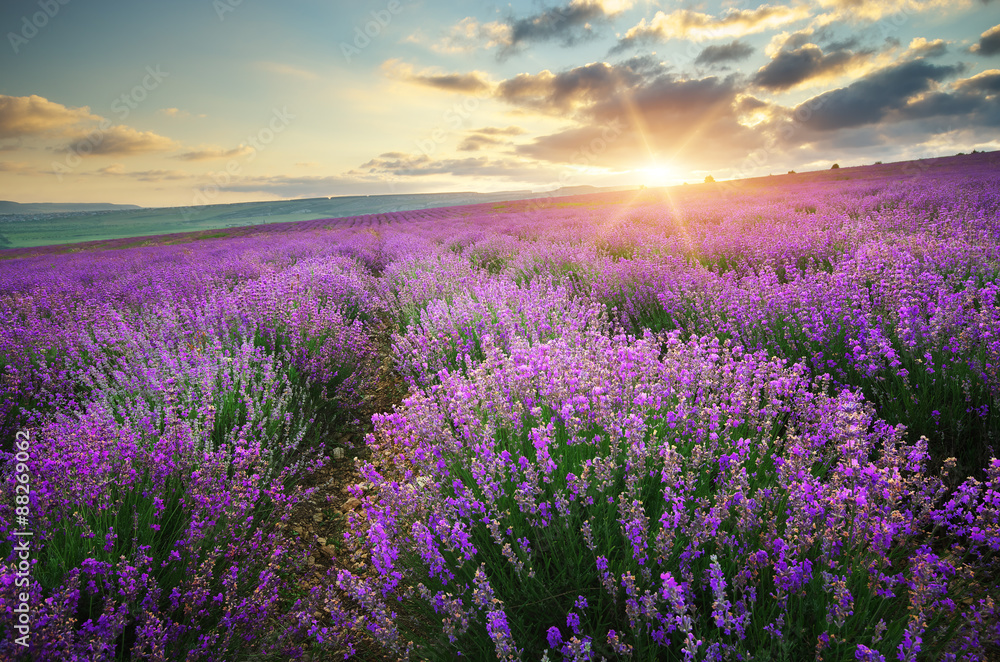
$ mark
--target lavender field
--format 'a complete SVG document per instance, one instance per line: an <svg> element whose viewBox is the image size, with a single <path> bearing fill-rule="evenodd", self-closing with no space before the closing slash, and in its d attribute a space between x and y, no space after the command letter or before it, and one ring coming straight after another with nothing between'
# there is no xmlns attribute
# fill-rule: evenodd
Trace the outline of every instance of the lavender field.
<svg viewBox="0 0 1000 662"><path fill-rule="evenodd" d="M568 660L990 660L1000 651L1000 161L982 156L903 174L897 169L797 177L427 210L257 228L238 236L74 252L35 250L0 261L0 462L0 658L14 660ZM318 479L337 467L353 476L346 493ZM22 604L30 604L30 648L18 644Z"/></svg>

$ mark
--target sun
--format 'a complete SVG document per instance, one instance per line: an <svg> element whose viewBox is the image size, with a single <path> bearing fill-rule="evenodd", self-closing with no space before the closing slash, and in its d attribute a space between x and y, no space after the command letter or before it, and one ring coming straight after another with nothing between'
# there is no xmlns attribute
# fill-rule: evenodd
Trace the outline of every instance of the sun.
<svg viewBox="0 0 1000 662"><path fill-rule="evenodd" d="M638 183L651 187L671 185L678 176L676 168L662 161L653 161L643 167L637 168L635 172L638 174Z"/></svg>

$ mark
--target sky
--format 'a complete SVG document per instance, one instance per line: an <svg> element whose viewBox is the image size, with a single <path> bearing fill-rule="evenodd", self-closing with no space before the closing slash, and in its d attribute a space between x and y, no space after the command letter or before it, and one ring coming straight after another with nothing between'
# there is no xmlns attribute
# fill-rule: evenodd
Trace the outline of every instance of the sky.
<svg viewBox="0 0 1000 662"><path fill-rule="evenodd" d="M1000 148L1000 0L808 0L675 2L664 0L527 0L508 3L389 0L5 0L0 15L0 199L22 202L104 202L159 207L328 196L526 189L542 191L565 186L662 185L763 175L929 157Z"/></svg>

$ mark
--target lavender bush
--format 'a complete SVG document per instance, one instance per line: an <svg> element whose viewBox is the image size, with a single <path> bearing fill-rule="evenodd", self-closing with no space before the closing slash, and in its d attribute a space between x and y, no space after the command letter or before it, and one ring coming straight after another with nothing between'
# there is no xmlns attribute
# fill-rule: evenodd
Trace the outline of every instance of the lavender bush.
<svg viewBox="0 0 1000 662"><path fill-rule="evenodd" d="M0 496L0 655L17 660L294 659L304 654L424 659L849 660L989 659L1000 644L1000 463L997 459L1000 343L1000 179L995 162L982 158L963 166L941 165L910 181L877 176L833 182L801 176L791 185L753 184L726 198L696 190L585 196L553 202L471 206L260 227L231 238L60 254L37 249L0 262L0 449L4 466ZM356 416L375 389L380 366L394 369L410 389L402 404L375 417L366 461L338 561L321 583L304 589L308 551L287 523L313 493L301 480L327 462L327 437ZM17 598L15 435L30 431L32 647L18 647L12 617Z"/></svg>

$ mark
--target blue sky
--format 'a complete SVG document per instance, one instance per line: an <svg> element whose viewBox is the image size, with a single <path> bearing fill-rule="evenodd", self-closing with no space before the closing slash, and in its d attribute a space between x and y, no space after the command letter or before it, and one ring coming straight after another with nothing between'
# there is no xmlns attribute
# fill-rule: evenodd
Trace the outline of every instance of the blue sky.
<svg viewBox="0 0 1000 662"><path fill-rule="evenodd" d="M905 159L1000 147L1000 0L794 0L766 3L569 0L499 4L485 2L186 0L164 3L145 1L11 0L0 9L0 198L26 202L110 202L168 206L318 196L472 190L549 189L564 185L672 184L712 176L718 179Z"/></svg>

